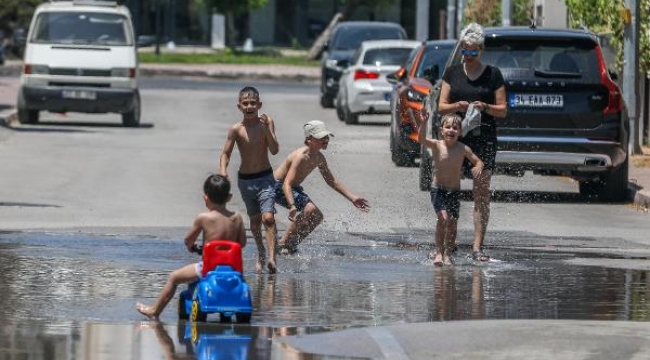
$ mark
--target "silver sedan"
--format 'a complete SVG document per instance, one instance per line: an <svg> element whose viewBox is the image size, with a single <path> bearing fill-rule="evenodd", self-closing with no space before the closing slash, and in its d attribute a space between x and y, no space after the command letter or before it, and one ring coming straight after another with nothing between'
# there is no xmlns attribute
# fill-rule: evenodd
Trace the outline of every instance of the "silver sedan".
<svg viewBox="0 0 650 360"><path fill-rule="evenodd" d="M387 80L385 76L398 70L406 61L413 50L422 43L418 41L406 40L374 40L363 42L357 50L351 61L349 66L343 73L339 81L339 91L335 103L338 118L348 124L357 124L359 114L385 114L390 113L390 97L392 86Z"/></svg>

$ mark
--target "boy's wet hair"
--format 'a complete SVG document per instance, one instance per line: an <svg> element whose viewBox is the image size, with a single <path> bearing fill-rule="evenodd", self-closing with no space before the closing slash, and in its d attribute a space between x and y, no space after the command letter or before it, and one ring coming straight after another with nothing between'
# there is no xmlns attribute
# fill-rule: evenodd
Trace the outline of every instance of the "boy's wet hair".
<svg viewBox="0 0 650 360"><path fill-rule="evenodd" d="M250 96L258 100L259 100L259 92L255 87L251 86L247 86L243 88L242 88L239 93L239 99Z"/></svg>
<svg viewBox="0 0 650 360"><path fill-rule="evenodd" d="M225 204L230 194L231 185L229 180L225 177L221 175L211 175L204 181L204 192L212 203L221 205Z"/></svg>
<svg viewBox="0 0 650 360"><path fill-rule="evenodd" d="M442 115L440 128L441 132L446 122L451 122L451 125L457 125L460 130L462 127L462 120L461 116L455 113L449 113L449 114Z"/></svg>

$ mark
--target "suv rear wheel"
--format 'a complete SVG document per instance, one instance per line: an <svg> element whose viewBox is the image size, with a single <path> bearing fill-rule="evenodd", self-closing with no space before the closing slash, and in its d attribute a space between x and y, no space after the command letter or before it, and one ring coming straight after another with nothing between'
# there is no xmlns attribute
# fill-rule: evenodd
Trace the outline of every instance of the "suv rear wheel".
<svg viewBox="0 0 650 360"><path fill-rule="evenodd" d="M612 202L623 201L626 199L627 195L628 173L629 175L628 161L626 160L623 164L606 175L603 175L598 181L583 181L579 182L579 190L581 195L585 197L597 196L600 201Z"/></svg>

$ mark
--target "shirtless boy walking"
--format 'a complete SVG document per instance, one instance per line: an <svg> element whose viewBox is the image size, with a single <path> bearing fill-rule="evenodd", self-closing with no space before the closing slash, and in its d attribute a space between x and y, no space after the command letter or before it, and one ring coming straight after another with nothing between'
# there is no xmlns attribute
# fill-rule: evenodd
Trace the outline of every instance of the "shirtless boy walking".
<svg viewBox="0 0 650 360"><path fill-rule="evenodd" d="M312 120L304 125L305 145L291 152L284 162L275 170L274 175L276 180L275 189L277 203L289 209L289 217L290 223L278 245L284 255L297 252L297 245L317 227L323 220L323 214L304 191L300 184L311 174L314 169L318 168L323 178L328 185L349 200L356 207L365 212L369 212L369 204L365 199L354 194L332 175L325 157L321 150L327 149L330 137L334 135L327 130L323 122L318 120Z"/></svg>
<svg viewBox="0 0 650 360"><path fill-rule="evenodd" d="M262 106L258 90L253 87L244 87L239 93L237 108L243 113L243 119L232 126L229 131L220 159L220 167L219 174L227 177L227 168L229 164L234 146L237 145L241 157L241 161L238 173L238 187L243 198L250 221L250 228L258 249L258 259L256 263L256 271L261 272L265 264L267 254L263 241L261 228L263 223L266 230L266 240L268 248L268 261L266 265L271 273L276 273L275 248L277 231L275 219L275 200L273 171L269 159L268 152L274 155L278 153L279 147L272 118L265 114L258 115L259 110Z"/></svg>
<svg viewBox="0 0 650 360"><path fill-rule="evenodd" d="M457 230L457 222L459 217L460 203L459 199L461 174L463 161L466 157L473 165L471 171L473 176L477 177L481 174L484 164L472 151L469 147L458 141L462 120L458 114L447 114L442 117L440 133L442 141L426 137L426 133L428 117L425 116L419 127L419 142L432 150L432 157L435 164L431 189L431 200L437 216L436 235L436 255L429 254L436 266L451 265L453 248Z"/></svg>

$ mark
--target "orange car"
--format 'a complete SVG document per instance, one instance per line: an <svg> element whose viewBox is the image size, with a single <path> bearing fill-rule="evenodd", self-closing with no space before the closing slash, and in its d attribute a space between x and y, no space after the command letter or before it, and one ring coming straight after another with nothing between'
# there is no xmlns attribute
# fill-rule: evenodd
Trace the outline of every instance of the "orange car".
<svg viewBox="0 0 650 360"><path fill-rule="evenodd" d="M391 95L391 119L390 148L393 162L398 166L409 166L414 164L414 159L420 155L420 145L418 141L418 126L424 99L429 93L433 85L440 77L450 54L456 42L455 40L437 40L424 42L411 53L405 65L393 74L386 77L394 86Z"/></svg>

